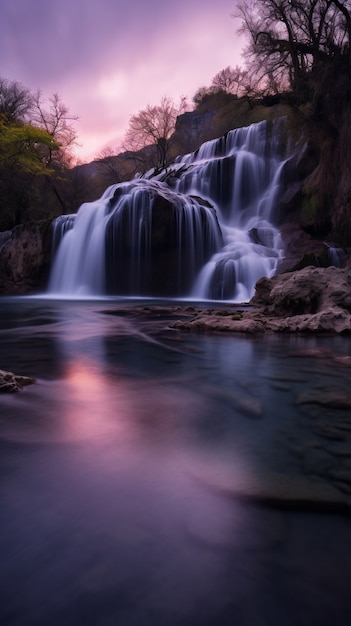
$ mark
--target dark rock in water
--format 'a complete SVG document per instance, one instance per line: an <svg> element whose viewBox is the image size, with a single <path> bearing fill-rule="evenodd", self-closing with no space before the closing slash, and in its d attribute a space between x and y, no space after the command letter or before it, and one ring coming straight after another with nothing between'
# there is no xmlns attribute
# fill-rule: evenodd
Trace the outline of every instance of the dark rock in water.
<svg viewBox="0 0 351 626"><path fill-rule="evenodd" d="M36 382L33 378L26 376L17 375L13 373L8 371L0 370L0 393L12 393L20 391L24 386L30 385Z"/></svg>
<svg viewBox="0 0 351 626"><path fill-rule="evenodd" d="M210 393L211 397L215 397L220 401L227 403L235 410L244 415L252 417L261 417L263 413L263 409L260 402L249 394L232 390L224 390L223 388L219 390L214 386L207 386L205 391Z"/></svg>
<svg viewBox="0 0 351 626"><path fill-rule="evenodd" d="M351 394L347 393L343 390L338 388L330 388L320 389L315 388L302 392L297 399L297 404L305 404L311 403L334 408L347 409L351 408Z"/></svg>
<svg viewBox="0 0 351 626"><path fill-rule="evenodd" d="M105 268L106 276L106 291L110 294L130 294L162 296L176 296L189 292L197 274L203 266L217 250L222 241L222 237L216 214L209 202L193 196L185 197L152 182L141 180L127 187L121 202L121 193L117 197L106 226Z"/></svg>

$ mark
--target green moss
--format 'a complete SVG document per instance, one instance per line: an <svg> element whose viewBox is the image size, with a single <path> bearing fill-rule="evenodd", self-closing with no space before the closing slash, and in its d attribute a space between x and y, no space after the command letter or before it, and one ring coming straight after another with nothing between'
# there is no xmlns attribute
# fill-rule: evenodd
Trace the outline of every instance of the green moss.
<svg viewBox="0 0 351 626"><path fill-rule="evenodd" d="M234 321L238 321L242 319L242 314L239 312L238 312L230 317Z"/></svg>
<svg viewBox="0 0 351 626"><path fill-rule="evenodd" d="M318 208L319 202L315 195L309 195L311 196L304 195L302 201L301 208L301 212L303 217L307 222L311 222L315 221L318 212Z"/></svg>

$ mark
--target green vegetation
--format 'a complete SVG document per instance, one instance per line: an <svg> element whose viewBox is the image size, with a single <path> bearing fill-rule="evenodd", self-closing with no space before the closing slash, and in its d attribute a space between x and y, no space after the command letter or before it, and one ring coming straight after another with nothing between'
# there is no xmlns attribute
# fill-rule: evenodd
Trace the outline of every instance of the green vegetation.
<svg viewBox="0 0 351 626"><path fill-rule="evenodd" d="M33 94L16 82L0 78L0 231L7 230L24 221L47 218L65 212L70 209L69 197L72 186L69 173L70 149L76 137L73 126L75 118L71 115L56 93L50 98L48 106L42 101L40 92Z"/></svg>
<svg viewBox="0 0 351 626"><path fill-rule="evenodd" d="M16 167L17 171L27 174L39 175L49 173L46 163L47 157L49 153L59 149L59 144L54 140L52 136L45 131L27 124L23 124L19 125L6 123L5 119L0 117L0 168L11 168Z"/></svg>

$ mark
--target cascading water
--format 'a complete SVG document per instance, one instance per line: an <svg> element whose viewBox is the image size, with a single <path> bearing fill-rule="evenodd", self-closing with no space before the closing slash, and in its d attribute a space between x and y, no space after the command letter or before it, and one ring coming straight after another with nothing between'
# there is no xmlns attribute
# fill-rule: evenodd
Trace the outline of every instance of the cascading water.
<svg viewBox="0 0 351 626"><path fill-rule="evenodd" d="M196 198L172 191L168 186L156 180L137 179L131 182L114 185L107 189L99 201L82 204L76 216L61 216L54 221L54 243L61 239L55 257L49 285L49 293L76 296L111 294L130 295L156 295L177 296L189 292L202 266L222 246L222 236L214 210Z"/></svg>
<svg viewBox="0 0 351 626"><path fill-rule="evenodd" d="M54 250L57 246L49 287L51 293L70 296L111 294L120 295L181 297L237 301L247 301L252 297L257 278L274 274L282 249L278 228L273 225L280 192L283 168L289 157L282 155L277 131L268 132L267 122L262 122L251 126L231 131L224 137L205 143L194 153L182 157L160 174L110 186L100 200L82 205L76 216L62 216L54 222Z"/></svg>
<svg viewBox="0 0 351 626"><path fill-rule="evenodd" d="M252 297L256 281L263 276L271 276L275 270L282 251L282 244L278 229L273 225L275 209L277 205L281 186L282 172L287 159L280 154L278 139L278 128L269 136L266 122L231 131L225 137L205 143L197 152L179 159L178 164L187 164L187 169L180 178L177 188L184 193L197 193L215 203L223 237L223 246L202 269L193 288L193 296L199 298L240 301L246 301Z"/></svg>

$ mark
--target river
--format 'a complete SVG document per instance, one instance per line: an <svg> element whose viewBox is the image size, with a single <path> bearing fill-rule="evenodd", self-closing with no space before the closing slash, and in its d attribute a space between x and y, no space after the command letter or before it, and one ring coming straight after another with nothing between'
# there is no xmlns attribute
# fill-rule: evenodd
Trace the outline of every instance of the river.
<svg viewBox="0 0 351 626"><path fill-rule="evenodd" d="M0 396L1 589L0 620L4 626L324 626L348 626L351 622L351 552L350 515L341 509L343 500L350 502L349 486L337 472L350 472L350 411L302 401L310 390L333 388L349 392L351 340L344 337L286 337L199 336L167 329L170 318L161 308L141 314L126 300L110 299L82 301L2 297L0 313L1 368L35 377L38 382L19 393ZM149 306L150 302L140 300L132 305Z"/></svg>

